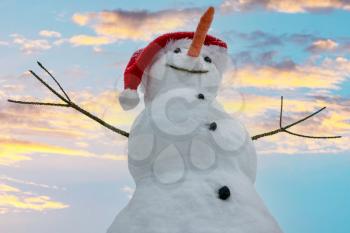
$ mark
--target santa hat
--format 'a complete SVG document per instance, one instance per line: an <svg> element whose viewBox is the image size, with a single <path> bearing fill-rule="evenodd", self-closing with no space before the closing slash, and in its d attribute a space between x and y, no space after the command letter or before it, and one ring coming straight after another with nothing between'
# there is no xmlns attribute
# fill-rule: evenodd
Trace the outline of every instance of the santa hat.
<svg viewBox="0 0 350 233"><path fill-rule="evenodd" d="M146 47L135 52L128 63L124 73L124 89L119 98L119 102L124 110L128 110L134 108L139 102L139 97L137 91L138 86L141 82L144 72L153 61L153 58L171 41L175 41L185 39L191 39L192 43L188 53L189 56L196 57L199 55L202 45L214 45L226 49L227 47L226 43L215 37L207 34L209 28L214 14L214 10L211 6L201 18L200 22L198 25L196 32L177 32L169 33L159 36L148 45Z"/></svg>

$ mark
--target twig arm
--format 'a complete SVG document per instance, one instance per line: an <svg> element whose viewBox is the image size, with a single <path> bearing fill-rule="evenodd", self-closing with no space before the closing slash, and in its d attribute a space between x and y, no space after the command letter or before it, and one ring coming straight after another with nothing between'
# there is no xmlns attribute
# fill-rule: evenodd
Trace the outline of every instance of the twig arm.
<svg viewBox="0 0 350 233"><path fill-rule="evenodd" d="M40 82L54 94L60 99L66 103L70 103L70 101L66 99L55 90L48 84L35 73L34 71L30 70L28 71Z"/></svg>
<svg viewBox="0 0 350 233"><path fill-rule="evenodd" d="M46 68L47 67L44 67L38 60L37 63L39 66L41 68L53 79L63 93L69 102L70 101L71 101L69 97L58 81L56 79Z"/></svg>
<svg viewBox="0 0 350 233"><path fill-rule="evenodd" d="M287 129L292 127L314 116L324 110L327 107L324 107L305 117L297 121L286 126L282 126L283 112L283 96L281 96L281 105L280 109L279 126L280 128L269 132L256 135L250 138L253 140L256 140L263 137L270 136L271 136L278 133L284 132L295 136L307 138L316 139L332 139L341 138L341 136L312 136L295 133L292 132L287 130Z"/></svg>
<svg viewBox="0 0 350 233"><path fill-rule="evenodd" d="M74 109L97 122L103 126L111 130L116 133L120 134L126 137L129 137L129 133L120 129L117 128L109 124L96 116L85 110L76 104L72 102L71 101L70 107L74 108Z"/></svg>
<svg viewBox="0 0 350 233"><path fill-rule="evenodd" d="M53 103L43 102L37 102L23 101L8 99L8 102L19 104L36 105L42 105L51 106L66 107L70 107L70 105L68 104Z"/></svg>
<svg viewBox="0 0 350 233"><path fill-rule="evenodd" d="M50 75L50 77L54 80L61 90L63 92L64 96L63 96L59 93L41 78L34 72L32 70L28 71L40 82L55 95L65 103L59 103L37 102L25 101L8 99L8 102L19 104L34 105L50 106L65 107L70 107L81 113L86 116L102 125L103 126L113 131L114 132L126 137L128 137L129 133L115 127L101 119L84 109L79 106L71 100L60 84L50 72L39 62L38 63L38 64L44 71Z"/></svg>

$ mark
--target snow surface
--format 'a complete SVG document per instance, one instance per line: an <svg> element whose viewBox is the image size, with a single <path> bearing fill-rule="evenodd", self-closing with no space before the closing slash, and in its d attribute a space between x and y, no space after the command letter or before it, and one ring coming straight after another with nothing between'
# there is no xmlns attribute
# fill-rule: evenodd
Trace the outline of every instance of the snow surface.
<svg viewBox="0 0 350 233"><path fill-rule="evenodd" d="M136 182L136 189L132 198L125 208L119 213L107 233L278 233L282 232L274 219L270 214L254 188L257 162L256 153L252 140L244 127L237 118L226 113L215 98L221 78L222 70L218 68L215 63L205 63L203 57L208 51L204 47L203 55L198 58L189 58L186 54L187 44L181 43L182 54L174 54L171 50L166 51L157 58L146 75L148 79L144 82L145 98L145 108L135 121L132 127L129 138L128 164L130 172ZM189 69L205 69L207 73L195 74L173 69L166 64L170 64ZM217 191L223 186L228 186L232 195L226 200L219 199ZM209 124L213 122L217 122L216 130L209 130ZM201 92L205 98L200 100L197 96ZM172 43L173 48L177 43Z"/></svg>

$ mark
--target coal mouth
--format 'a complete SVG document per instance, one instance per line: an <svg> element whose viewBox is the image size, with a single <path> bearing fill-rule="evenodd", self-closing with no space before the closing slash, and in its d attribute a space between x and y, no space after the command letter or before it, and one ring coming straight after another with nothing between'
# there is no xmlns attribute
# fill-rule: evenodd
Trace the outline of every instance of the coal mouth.
<svg viewBox="0 0 350 233"><path fill-rule="evenodd" d="M207 70L189 70L185 68L178 67L173 65L168 64L166 65L176 70L185 72L199 74L203 73L207 73L209 71Z"/></svg>

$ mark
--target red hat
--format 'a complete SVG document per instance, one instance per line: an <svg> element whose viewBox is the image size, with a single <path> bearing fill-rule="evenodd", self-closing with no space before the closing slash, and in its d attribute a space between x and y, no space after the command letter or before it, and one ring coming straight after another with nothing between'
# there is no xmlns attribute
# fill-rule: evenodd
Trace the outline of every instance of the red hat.
<svg viewBox="0 0 350 233"><path fill-rule="evenodd" d="M214 37L207 34L212 21L215 11L213 7L209 7L201 17L195 32L182 32L168 33L160 36L154 40L147 46L143 49L141 49L134 53L129 62L124 73L124 90L119 97L119 100L124 110L127 110L135 107L139 103L139 99L137 89L140 83L145 70L152 63L155 56L162 49L166 46L169 41L175 41L183 39L191 39L192 41L191 45L187 53L188 56L197 57L200 53L202 45L215 45L222 48L227 48L226 43Z"/></svg>
<svg viewBox="0 0 350 233"><path fill-rule="evenodd" d="M166 46L169 41L184 39L193 39L194 35L194 32L176 32L172 33L167 33L160 36L154 40L148 45L144 48L136 51L132 56L126 67L124 74L124 90L120 96L119 100L124 110L132 109L138 104L139 98L137 93L137 89L140 83L145 70L153 61L153 59L158 52ZM223 48L227 48L226 43L219 39L210 35L206 35L204 42L204 45L215 45Z"/></svg>

